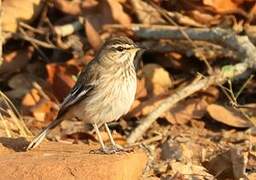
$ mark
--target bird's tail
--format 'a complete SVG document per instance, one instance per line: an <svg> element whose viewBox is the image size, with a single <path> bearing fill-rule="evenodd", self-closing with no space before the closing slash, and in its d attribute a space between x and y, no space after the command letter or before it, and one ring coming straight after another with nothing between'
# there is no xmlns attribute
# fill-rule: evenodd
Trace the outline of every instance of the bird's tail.
<svg viewBox="0 0 256 180"><path fill-rule="evenodd" d="M53 121L44 129L33 139L27 147L26 150L30 150L38 146L44 139L49 133L51 129L55 128L62 120L62 118L58 118Z"/></svg>

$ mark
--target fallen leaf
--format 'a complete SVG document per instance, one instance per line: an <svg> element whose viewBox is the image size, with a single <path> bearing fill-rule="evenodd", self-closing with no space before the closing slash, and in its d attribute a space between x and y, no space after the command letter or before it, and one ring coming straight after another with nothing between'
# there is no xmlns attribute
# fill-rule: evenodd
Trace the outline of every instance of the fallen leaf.
<svg viewBox="0 0 256 180"><path fill-rule="evenodd" d="M136 95L136 99L143 98L147 96L146 81L144 77L140 78L137 78L137 84Z"/></svg>
<svg viewBox="0 0 256 180"><path fill-rule="evenodd" d="M208 105L207 101L203 98L199 98L195 99L189 99L182 102L178 103L175 107L171 108L169 112L167 112L165 116L168 121L173 124L185 124L189 122L190 120L195 119L200 119L205 115L206 111L206 109Z"/></svg>
<svg viewBox="0 0 256 180"><path fill-rule="evenodd" d="M229 179L229 178L233 179L238 180L241 178L245 178L246 160L245 154L243 154L240 150L236 148L233 148L229 150L215 156L208 161L203 162L203 165L207 168L210 173L214 175L217 179Z"/></svg>
<svg viewBox="0 0 256 180"><path fill-rule="evenodd" d="M6 32L11 32L13 33L17 31L18 23L21 22L31 23L39 14L45 2L44 0L23 0L21 4L19 0L6 0L2 2L3 11L2 16L3 14L2 21L3 31Z"/></svg>
<svg viewBox="0 0 256 180"><path fill-rule="evenodd" d="M77 1L72 1L60 0L54 0L53 2L55 7L62 11L63 12L69 14L73 16L78 16L94 7L98 5L99 2L96 0Z"/></svg>
<svg viewBox="0 0 256 180"><path fill-rule="evenodd" d="M27 94L30 89L31 89L33 80L34 80L34 76L33 78L30 74L24 73L19 73L19 74L12 76L13 77L9 80L8 84L11 89L5 93L9 96L7 97L16 98L21 98L26 94Z"/></svg>
<svg viewBox="0 0 256 180"><path fill-rule="evenodd" d="M246 118L244 116L242 113L235 109L230 107L225 107L220 105L214 104L212 104L207 107L207 110L211 117L215 120L222 123L233 127L242 128L246 128L251 127L253 126L251 122Z"/></svg>
<svg viewBox="0 0 256 180"><path fill-rule="evenodd" d="M6 78L13 73L18 71L25 67L30 60L33 54L33 48L29 47L30 48L14 51L3 55L3 61L0 67L0 76L2 80Z"/></svg>
<svg viewBox="0 0 256 180"><path fill-rule="evenodd" d="M51 85L53 92L53 93L59 101L62 101L63 99L68 93L75 83L75 81L72 77L72 75L77 75L78 71L79 71L77 67L72 65L64 64L61 65L57 64L47 64L46 69L47 69L48 77L47 82Z"/></svg>
<svg viewBox="0 0 256 180"><path fill-rule="evenodd" d="M221 13L221 12L234 11L238 10L238 4L234 3L234 1L230 0L224 0L226 1L220 0L203 0L203 2L204 4L212 7L217 11Z"/></svg>
<svg viewBox="0 0 256 180"><path fill-rule="evenodd" d="M129 16L125 13L121 4L120 5L120 1L116 0L107 0L108 5L103 3L104 2L106 1L101 1L102 5L103 6L108 8L109 7L111 11L112 17L113 19L122 25L127 27L131 25L131 20Z"/></svg>
<svg viewBox="0 0 256 180"><path fill-rule="evenodd" d="M172 140L173 139L169 139L167 140L161 144L161 151L160 158L163 160L179 160L177 161L181 160L182 156L182 149L180 145Z"/></svg>
<svg viewBox="0 0 256 180"><path fill-rule="evenodd" d="M56 114L56 105L50 99L46 99L43 97L42 96L38 90L34 88L32 88L24 97L22 101L22 108L24 113L31 113L37 120L42 122L47 121L49 121L49 116L51 121L52 119Z"/></svg>
<svg viewBox="0 0 256 180"><path fill-rule="evenodd" d="M79 15L84 17L85 19L85 31L90 44L91 44L94 49L97 49L101 43L101 40L99 34L102 30L102 27L107 24L111 24L118 23L124 26L130 26L131 22L131 19L126 13L123 9L122 4L124 1L119 0L115 0L93 1L95 0L81 2L81 3L58 0L54 2L57 8L66 13L67 13L78 16Z"/></svg>
<svg viewBox="0 0 256 180"><path fill-rule="evenodd" d="M140 22L142 22L144 24L164 24L165 22L166 21L162 18L160 13L156 9L146 2L145 2L141 0L131 0L131 3L138 18Z"/></svg>
<svg viewBox="0 0 256 180"><path fill-rule="evenodd" d="M209 25L207 26L219 24L221 21L221 15L217 14L215 15L199 11L200 10L194 10L190 12L189 11L190 16L196 21L202 24Z"/></svg>
<svg viewBox="0 0 256 180"><path fill-rule="evenodd" d="M161 146L161 152L160 156L162 160L174 160L185 163L190 162L192 161L193 153L192 149L186 144L182 143L180 144L176 142L171 139L167 139Z"/></svg>
<svg viewBox="0 0 256 180"><path fill-rule="evenodd" d="M200 177L215 178L210 174L209 174L205 168L203 166L195 165L190 162L185 164L186 163L176 162L172 162L171 165L172 172L175 174L175 173L179 173L185 175L185 177L195 177L192 179L196 179L196 177Z"/></svg>
<svg viewBox="0 0 256 180"><path fill-rule="evenodd" d="M256 17L256 2L251 9L249 14L254 17L251 18L255 19Z"/></svg>
<svg viewBox="0 0 256 180"><path fill-rule="evenodd" d="M256 173L252 173L247 176L248 180L255 180L256 178Z"/></svg>
<svg viewBox="0 0 256 180"><path fill-rule="evenodd" d="M170 77L168 72L162 67L160 65L154 64L148 64L143 67L143 73L146 79L146 85L147 91L149 94L156 95L160 95L166 93L168 90L172 85L172 81Z"/></svg>
<svg viewBox="0 0 256 180"><path fill-rule="evenodd" d="M93 21L90 16L88 16L85 21L85 32L87 36L88 40L90 44L95 50L99 49L102 43L99 33L97 31L94 26L93 26L91 21Z"/></svg>

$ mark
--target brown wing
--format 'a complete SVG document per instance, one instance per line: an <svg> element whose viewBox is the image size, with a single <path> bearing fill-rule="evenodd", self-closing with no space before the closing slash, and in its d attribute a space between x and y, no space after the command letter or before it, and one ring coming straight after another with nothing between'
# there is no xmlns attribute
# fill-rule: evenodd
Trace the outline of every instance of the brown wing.
<svg viewBox="0 0 256 180"><path fill-rule="evenodd" d="M93 89L98 82L99 73L100 73L99 69L95 68L97 67L97 62L92 61L84 68L80 74L76 83L70 92L66 97L62 103L57 117L58 118L64 114L66 112L67 112L70 107L78 103L87 97L88 93L93 90Z"/></svg>

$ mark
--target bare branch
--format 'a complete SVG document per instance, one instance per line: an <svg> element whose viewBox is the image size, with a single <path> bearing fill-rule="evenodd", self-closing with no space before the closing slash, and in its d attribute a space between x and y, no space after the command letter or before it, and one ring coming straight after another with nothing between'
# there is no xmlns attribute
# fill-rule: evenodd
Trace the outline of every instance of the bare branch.
<svg viewBox="0 0 256 180"><path fill-rule="evenodd" d="M208 29L200 29L184 28L184 30L189 35L191 39L196 40L202 40L214 42L221 44L236 51L243 62L235 65L224 66L221 71L222 72L216 74L192 83L189 85L178 91L174 94L161 101L160 105L153 111L147 116L141 120L141 124L134 130L128 139L128 143L133 143L138 140L158 117L172 107L177 103L183 99L202 89L209 87L211 85L224 83L227 79L231 79L236 78L242 75L250 68L256 68L256 50L255 46L251 43L247 36L239 36L234 33L230 31L218 28ZM151 26L147 28L142 26L135 25L132 29L134 30L136 35L140 37L147 38L165 38L180 39L184 39L184 38L177 28L175 28L164 26Z"/></svg>

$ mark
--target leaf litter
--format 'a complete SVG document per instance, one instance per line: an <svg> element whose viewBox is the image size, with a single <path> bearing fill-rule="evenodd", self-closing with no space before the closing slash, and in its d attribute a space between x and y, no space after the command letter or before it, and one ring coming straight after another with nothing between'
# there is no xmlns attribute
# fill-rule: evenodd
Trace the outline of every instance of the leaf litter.
<svg viewBox="0 0 256 180"><path fill-rule="evenodd" d="M182 27L199 28L219 27L245 33L255 45L256 39L255 27L256 17L255 12L256 6L254 0L229 0L225 2L218 0L180 1L138 1L116 0L100 1L94 0L82 1L59 1L51 2L26 0L27 6L19 4L16 0L4 1L3 5L5 13L3 19L4 41L3 62L0 67L1 94L0 125L0 135L7 137L21 137L32 138L29 128L34 134L54 119L58 110L58 106L65 96L75 83L77 74L95 55L96 51L104 40L113 35L127 35L141 45L150 49L144 53L138 67L138 87L135 101L129 113L117 122L109 124L114 133L114 137L119 140L121 144L126 144L127 137L131 134L142 118L148 115L160 105L162 100L171 95L178 93L180 89L190 83L195 76L199 73L204 76L209 73L202 59L206 59L216 72L220 71L222 64L235 64L240 58L233 50L212 41L194 41L190 40L143 38L136 36L135 32L129 29L135 24L139 24L149 27L156 25L165 25L172 28L177 26L182 31ZM255 114L255 76L245 86L237 99L228 98L221 87L217 84L204 89L181 101L158 118L134 145L141 145L149 154L149 163L143 175L143 179L239 179L244 178L255 179L256 175L256 136L254 124ZM73 119L65 122L49 136L51 140L73 143L91 143L95 140L92 127L84 127L82 122ZM228 92L239 92L247 76L242 80L232 81L233 90ZM54 27L71 28L71 33L61 37ZM227 83L222 86L227 91L230 87Z"/></svg>

